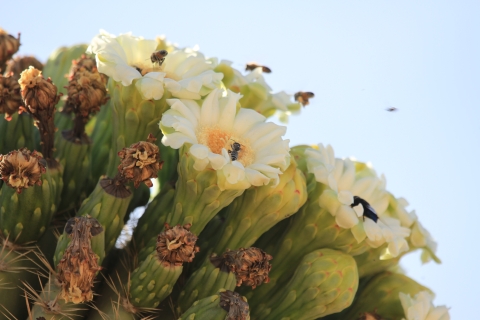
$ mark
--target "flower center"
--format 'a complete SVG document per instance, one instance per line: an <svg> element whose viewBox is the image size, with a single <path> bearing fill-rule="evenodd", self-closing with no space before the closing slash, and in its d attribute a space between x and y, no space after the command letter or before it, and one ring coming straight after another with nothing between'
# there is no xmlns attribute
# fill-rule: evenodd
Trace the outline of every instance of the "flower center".
<svg viewBox="0 0 480 320"><path fill-rule="evenodd" d="M202 127L197 130L196 135L199 143L207 146L211 152L218 154L222 154L222 149L225 149L229 152L231 159L235 159L241 163L245 167L246 167L253 163L255 159L255 152L251 147L249 141L241 137L236 136L234 133L217 127ZM234 145L234 143L238 143L239 147Z"/></svg>

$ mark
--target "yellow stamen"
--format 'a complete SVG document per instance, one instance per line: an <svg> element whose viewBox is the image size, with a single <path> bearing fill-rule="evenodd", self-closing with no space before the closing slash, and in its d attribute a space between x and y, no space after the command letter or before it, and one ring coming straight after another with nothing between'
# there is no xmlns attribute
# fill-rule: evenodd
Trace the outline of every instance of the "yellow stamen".
<svg viewBox="0 0 480 320"><path fill-rule="evenodd" d="M239 161L245 167L255 162L255 154L253 150L250 145L250 141L243 138L235 135L231 132L217 127L202 127L197 130L196 135L199 143L204 145L208 147L211 152L218 154L222 154L222 149L226 149L228 151L233 151L232 145L236 142L241 145L240 150L238 153L237 161Z"/></svg>

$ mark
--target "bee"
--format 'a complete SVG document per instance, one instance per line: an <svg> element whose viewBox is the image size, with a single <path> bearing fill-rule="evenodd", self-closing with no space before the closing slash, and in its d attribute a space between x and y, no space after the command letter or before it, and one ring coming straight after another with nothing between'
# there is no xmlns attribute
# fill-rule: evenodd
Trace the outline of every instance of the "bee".
<svg viewBox="0 0 480 320"><path fill-rule="evenodd" d="M360 204L362 205L364 210L363 215L363 221L365 221L365 217L369 218L375 222L376 224L378 220L378 216L376 212L372 206L365 200L360 197L356 196L354 196L354 202L349 206L352 207L352 208Z"/></svg>
<svg viewBox="0 0 480 320"><path fill-rule="evenodd" d="M158 63L160 67L162 65L165 59L165 58L168 54L169 53L165 50L161 50L153 52L150 58L152 63Z"/></svg>
<svg viewBox="0 0 480 320"><path fill-rule="evenodd" d="M304 92L300 91L294 94L294 100L302 104L303 108L304 107L309 104L309 98L313 98L314 97L314 93L312 92Z"/></svg>
<svg viewBox="0 0 480 320"><path fill-rule="evenodd" d="M237 142L234 141L233 145L232 143L231 146L232 150L228 150L228 152L230 155L232 161L234 161L238 159L238 153L241 149L241 144Z"/></svg>
<svg viewBox="0 0 480 320"><path fill-rule="evenodd" d="M245 70L248 71L252 71L259 67L263 68L262 69L262 72L267 73L271 73L271 69L265 66L259 65L258 65L255 63L248 63Z"/></svg>
<svg viewBox="0 0 480 320"><path fill-rule="evenodd" d="M399 110L395 107L390 107L386 109L386 111L393 112L397 111Z"/></svg>

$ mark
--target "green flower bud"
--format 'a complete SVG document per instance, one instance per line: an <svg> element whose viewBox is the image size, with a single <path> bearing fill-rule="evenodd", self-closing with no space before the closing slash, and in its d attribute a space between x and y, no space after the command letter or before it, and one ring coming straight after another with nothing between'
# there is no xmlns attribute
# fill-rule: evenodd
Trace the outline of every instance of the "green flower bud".
<svg viewBox="0 0 480 320"><path fill-rule="evenodd" d="M391 272L384 272L374 277L370 280L360 289L352 306L343 312L341 318L344 319L355 319L365 312L375 312L387 319L401 319L405 317L403 308L399 298L400 292L413 296L419 292L426 290L431 291L405 275Z"/></svg>
<svg viewBox="0 0 480 320"><path fill-rule="evenodd" d="M179 320L250 320L249 307L246 299L237 293L228 290L224 291L220 290L219 294L208 297L195 302L189 309L182 314Z"/></svg>

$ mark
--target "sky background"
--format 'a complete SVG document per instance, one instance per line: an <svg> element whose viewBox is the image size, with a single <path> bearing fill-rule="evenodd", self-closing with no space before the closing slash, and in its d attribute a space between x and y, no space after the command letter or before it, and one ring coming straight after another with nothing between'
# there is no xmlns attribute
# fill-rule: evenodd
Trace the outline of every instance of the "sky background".
<svg viewBox="0 0 480 320"><path fill-rule="evenodd" d="M419 255L414 253L401 260L408 275L436 292L435 305L449 305L452 319L467 319L478 313L480 220L478 188L480 180L480 111L479 107L480 93L480 1L327 1L180 1L117 1L113 2L93 1L72 2L32 1L25 5L15 0L1 3L2 12L0 26L13 34L22 33L20 54L33 54L43 61L59 46L90 42L101 28L113 34L129 32L150 39L161 34L182 46L198 45L205 55L233 61L235 67L240 69L248 62L255 61L270 67L273 72L264 77L275 91L285 90L292 94L299 90L315 92L315 97L300 115L291 117L287 134L293 145L321 143L333 145L337 157L355 156L358 160L371 162L377 171L387 176L387 187L394 195L406 197L410 204L409 209L415 209L421 221L439 243L438 254L444 263L421 265ZM397 112L386 112L387 107L399 108Z"/></svg>

